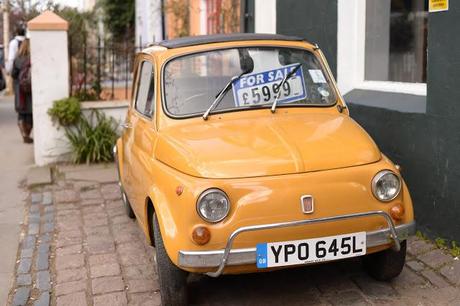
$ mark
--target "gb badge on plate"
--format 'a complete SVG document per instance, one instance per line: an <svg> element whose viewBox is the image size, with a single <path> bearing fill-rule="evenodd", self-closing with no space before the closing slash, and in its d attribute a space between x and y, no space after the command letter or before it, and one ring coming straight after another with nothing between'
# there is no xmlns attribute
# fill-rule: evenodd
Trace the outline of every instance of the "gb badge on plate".
<svg viewBox="0 0 460 306"><path fill-rule="evenodd" d="M366 255L366 232L359 232L349 234L301 240L271 243L263 243L257 244L256 251L256 262L258 268L264 268L304 264L328 261Z"/></svg>

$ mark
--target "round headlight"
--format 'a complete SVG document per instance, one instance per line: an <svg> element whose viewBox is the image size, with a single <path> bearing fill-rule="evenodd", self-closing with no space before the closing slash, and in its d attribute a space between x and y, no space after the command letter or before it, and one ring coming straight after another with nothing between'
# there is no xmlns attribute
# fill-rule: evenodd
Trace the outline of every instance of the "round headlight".
<svg viewBox="0 0 460 306"><path fill-rule="evenodd" d="M228 198L226 194L222 191L218 189L209 189L203 192L198 199L197 204L197 211L201 218L208 222L214 223L222 220L228 215L230 208L230 203Z"/></svg>
<svg viewBox="0 0 460 306"><path fill-rule="evenodd" d="M379 200L385 202L391 201L397 197L400 191L401 187L401 183L399 177L394 173L388 170L384 170L377 173L374 177L372 181L372 191L375 197Z"/></svg>

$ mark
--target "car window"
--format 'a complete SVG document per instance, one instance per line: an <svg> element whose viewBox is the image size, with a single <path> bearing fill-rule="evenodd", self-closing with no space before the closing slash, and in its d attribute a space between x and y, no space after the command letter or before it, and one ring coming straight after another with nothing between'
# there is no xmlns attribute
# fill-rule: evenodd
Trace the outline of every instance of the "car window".
<svg viewBox="0 0 460 306"><path fill-rule="evenodd" d="M137 92L135 105L135 109L140 113L146 116L151 117L153 113L154 109L154 81L153 66L149 61L144 61L139 65L141 65L138 77L139 82Z"/></svg>
<svg viewBox="0 0 460 306"><path fill-rule="evenodd" d="M201 115L207 110L222 88L234 77L243 74L240 78L232 82L232 87L225 95L214 111L243 110L271 106L279 93L278 107L289 106L305 107L314 106L326 106L333 105L336 101L336 97L333 87L332 81L316 56L309 50L281 47L247 47L201 52L174 58L165 65L163 80L164 84L164 104L168 113L174 116L180 116ZM282 81L290 72L294 72L292 76L279 88Z"/></svg>

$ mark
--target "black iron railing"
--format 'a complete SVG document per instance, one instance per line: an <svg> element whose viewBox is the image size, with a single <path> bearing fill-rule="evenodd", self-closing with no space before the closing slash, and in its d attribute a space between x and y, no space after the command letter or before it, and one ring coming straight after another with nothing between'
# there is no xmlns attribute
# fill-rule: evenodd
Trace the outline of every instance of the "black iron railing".
<svg viewBox="0 0 460 306"><path fill-rule="evenodd" d="M85 39L82 46L78 46L77 50L70 50L71 60L70 70L71 86L71 95L78 96L83 100L99 100L128 99L129 97L132 80L132 73L135 54L140 51L143 47L135 46L129 42L114 42L99 38Z"/></svg>

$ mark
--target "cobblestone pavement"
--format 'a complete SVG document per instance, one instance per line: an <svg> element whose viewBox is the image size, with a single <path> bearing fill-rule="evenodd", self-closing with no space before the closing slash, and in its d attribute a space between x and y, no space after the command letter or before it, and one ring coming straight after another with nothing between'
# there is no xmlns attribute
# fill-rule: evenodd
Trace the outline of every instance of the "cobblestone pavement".
<svg viewBox="0 0 460 306"><path fill-rule="evenodd" d="M31 192L18 258L16 280L9 299L10 305L55 305L60 306L87 305L160 305L160 297L153 261L153 249L145 244L145 239L137 223L125 216L118 188L114 182L102 183L87 181L58 180L55 185L42 187ZM389 283L377 282L369 278L362 270L359 259L274 272L235 276L224 276L217 279L196 275L190 276L189 283L191 303L197 305L388 305L460 305L460 260L456 260L431 244L417 238L412 238L409 243L407 264L400 277Z"/></svg>

